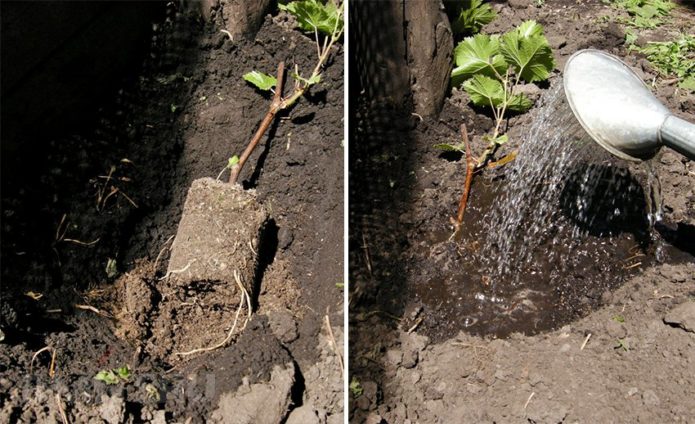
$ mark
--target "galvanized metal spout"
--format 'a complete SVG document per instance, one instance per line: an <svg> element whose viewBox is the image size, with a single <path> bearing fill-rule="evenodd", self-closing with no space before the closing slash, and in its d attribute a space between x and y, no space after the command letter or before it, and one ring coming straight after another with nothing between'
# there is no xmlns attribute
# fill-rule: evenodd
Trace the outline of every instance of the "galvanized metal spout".
<svg viewBox="0 0 695 424"><path fill-rule="evenodd" d="M695 125L673 115L651 92L641 79L625 64L613 55L597 50L587 49L575 53L568 61L565 67L563 83L566 97L575 116L589 135L601 146L618 157L628 160L639 161L650 159L664 145L675 150L691 159L695 159Z"/></svg>

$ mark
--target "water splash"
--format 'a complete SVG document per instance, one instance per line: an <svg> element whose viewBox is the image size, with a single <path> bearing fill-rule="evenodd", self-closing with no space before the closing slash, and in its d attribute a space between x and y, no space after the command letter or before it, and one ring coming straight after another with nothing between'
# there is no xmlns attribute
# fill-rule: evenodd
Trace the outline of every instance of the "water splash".
<svg viewBox="0 0 695 424"><path fill-rule="evenodd" d="M520 270L531 270L541 261L554 266L555 272L561 274L565 265L572 262L576 246L582 244L587 236L607 237L620 232L631 232L650 216L650 222L659 219L658 180L653 171L647 172L651 196L644 196L642 185L638 183L625 162L616 159L597 145L586 133L574 116L564 96L562 84L558 83L551 91L521 147L516 160L505 172L507 181L501 195L486 218L490 228L482 252L483 261L490 275L500 277L520 276ZM650 212L647 216L643 208L646 197Z"/></svg>
<svg viewBox="0 0 695 424"><path fill-rule="evenodd" d="M560 81L547 93L530 129L520 137L521 147L516 160L504 168L504 179L498 184L476 186L473 202L459 243L444 243L445 236L421 242L423 261L412 266L426 271L415 276L415 304L425 306L428 312L420 328L435 339L445 339L460 330L503 337L515 332L532 334L570 322L599 304L603 293L617 288L628 275L650 265L655 239L650 228L660 217L660 193L657 175L648 164L633 164L614 157L591 139L577 121L565 99Z"/></svg>

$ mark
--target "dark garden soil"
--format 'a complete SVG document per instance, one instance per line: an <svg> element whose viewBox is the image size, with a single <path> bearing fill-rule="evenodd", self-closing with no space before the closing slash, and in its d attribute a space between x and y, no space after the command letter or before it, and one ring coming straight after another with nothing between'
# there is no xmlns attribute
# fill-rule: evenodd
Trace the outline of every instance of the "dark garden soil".
<svg viewBox="0 0 695 424"><path fill-rule="evenodd" d="M194 179L218 176L232 154L240 154L268 109L269 99L241 79L243 74L254 69L274 75L279 60L305 71L312 68L317 48L311 39L290 27L286 18L268 16L254 40L232 41L213 24L205 24L192 13L177 11L174 2L169 3L166 20L155 23L150 51L139 74L124 80L122 89L111 99L105 98L97 122L85 122L82 131L71 135L46 135L47 150L22 159L30 177L2 180L2 292L0 318L0 418L2 422L60 422L63 412L70 422L202 422L208 420L227 422L229 412L220 405L243 404L251 417L274 412L281 419L312 416L319 422L342 422L342 373L333 343L342 346L343 211L343 57L340 45L333 53L320 84L290 111L280 116L247 164L240 178L269 215L261 238L245 245L258 255L252 297L255 311L245 329L221 349L179 358L174 352L213 345L226 337L239 303L239 289L210 284L191 285L173 294L166 275L172 238L176 234L189 187ZM109 386L92 378L100 371L125 366L131 369L129 381Z"/></svg>
<svg viewBox="0 0 695 424"><path fill-rule="evenodd" d="M370 145L350 154L379 164L370 174L370 164L359 168L366 176L351 188L352 197L357 190L366 199L351 206L351 218L358 231L351 230L350 371L352 382L350 413L351 422L423 423L474 422L689 422L694 420L695 368L695 301L695 163L665 150L651 162L661 184L664 219L652 229L646 219L648 191L648 168L605 158L612 165L611 184L596 188L596 205L630 191L635 195L619 205L621 222L604 222L607 231L592 231L579 247L541 245L530 267L516 270L516 284L490 280L479 251L488 235L496 229L482 219L509 178L503 168L490 169L475 178L460 240L449 240L453 230L448 218L455 215L465 178L465 159L460 155L439 152L433 144L460 142L459 126L465 123L472 137L472 151L481 152L485 147L481 138L494 124L489 114L471 108L466 93L454 89L438 119L423 119L403 112L386 131L377 124L382 113L398 117L400 113L365 102L359 105L357 139ZM658 75L647 62L624 46L624 27L613 22L618 13L598 0L547 0L539 7L533 1L493 2L500 16L482 30L489 33L505 32L528 18L542 23L558 64L549 84L531 92L539 105L527 114L509 119L510 141L497 156L502 157L522 144L550 89L560 82L561 70L571 54L583 48L597 48L621 57L650 84ZM695 97L657 79L654 89L657 96L676 114L695 123ZM695 20L692 9L680 6L660 29L642 32L638 43L666 40ZM562 250L571 253L562 264L550 259L551 252L562 257ZM592 214L607 214L600 206Z"/></svg>

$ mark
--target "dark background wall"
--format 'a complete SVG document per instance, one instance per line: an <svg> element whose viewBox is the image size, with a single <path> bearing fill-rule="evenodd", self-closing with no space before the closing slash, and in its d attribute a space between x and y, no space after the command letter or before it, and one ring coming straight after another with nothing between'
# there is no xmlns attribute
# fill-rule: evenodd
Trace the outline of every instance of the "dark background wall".
<svg viewBox="0 0 695 424"><path fill-rule="evenodd" d="M163 3L152 1L135 2L97 1L84 2L62 1L31 1L25 2L1 1L0 6L1 30L1 83L0 87L2 166L3 187L9 178L21 173L27 167L26 158L37 157L47 139L64 133L91 121L97 105L121 86L129 75L135 75L149 40L152 21L163 8Z"/></svg>

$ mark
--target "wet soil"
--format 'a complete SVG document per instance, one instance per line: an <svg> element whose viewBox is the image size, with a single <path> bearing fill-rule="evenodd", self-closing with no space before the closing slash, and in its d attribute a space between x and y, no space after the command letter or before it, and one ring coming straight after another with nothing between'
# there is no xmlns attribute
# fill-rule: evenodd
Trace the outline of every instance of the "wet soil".
<svg viewBox="0 0 695 424"><path fill-rule="evenodd" d="M338 45L319 85L290 111L279 118L240 175L245 188L256 190L256 198L271 216L258 247L254 314L244 330L227 347L174 364L165 343L195 346L202 339L219 341L230 327L229 309L239 298L205 303L202 289L195 320L181 319L153 338L155 318L162 303L161 281L166 273L171 240L176 233L190 184L197 178L217 176L231 155L241 152L267 110L269 99L242 80L242 75L253 69L273 74L280 59L308 70L315 55L315 44L280 17L267 17L255 39L231 41L215 24L205 24L197 15L168 4L165 20L154 22L150 46L141 69L122 81L122 89L104 100L96 121L86 121L80 132L69 134L45 132L46 151L37 157L16 157L30 169L25 179L2 175L2 289L0 325L5 337L0 346L0 415L11 422L60 420L61 408L71 421L86 422L101 418L110 422L170 420L200 422L213 414L223 393L234 393L239 386L270 381L273 368L293 364L290 410L303 404L324 420L342 417L342 397L314 396L302 374L319 369L328 381L341 380L333 349L326 350L326 315L339 337L342 320L342 290L335 285L342 281L343 149L343 51ZM127 365L132 369L129 381L110 386L93 379L98 371ZM47 346L52 347L31 360L35 352Z"/></svg>
<svg viewBox="0 0 695 424"><path fill-rule="evenodd" d="M509 178L503 169L487 170L474 181L461 240L448 240L453 230L448 220L455 214L465 177L465 161L461 155L437 152L433 144L460 142L459 126L465 123L472 137L472 151L483 151L482 135L493 127L491 117L470 107L466 94L454 89L438 119L419 120L406 111L396 112L367 98L355 112L361 123L350 149L366 178L351 183L351 198L366 197L351 206L351 256L350 336L351 376L362 388L351 394L350 416L352 422L570 422L692 420L691 387L683 378L683 369L693 370L692 334L664 323L665 314L677 307L692 309L694 246L687 240L695 223L695 164L675 153L663 151L652 163L661 183L665 219L653 229L648 226L648 170L610 159L612 184L595 187L597 199L613 199L617 193L634 192L634 198L620 205L622 219L594 222L580 246L571 246L572 234L562 235L561 224L554 228L567 243L553 248L541 243L528 267L519 269L511 284L490 280L479 252L487 233L496 230L482 220ZM626 50L623 28L604 16L614 17L617 13L599 1L547 1L538 8L531 1L494 2L500 16L483 31L503 32L529 18L541 22L555 53L557 69L548 85L540 87L538 107L527 114L509 119L510 142L497 156L502 157L522 143L543 102L542 94L557 81L568 57L578 49L594 47L620 56L649 82L656 76L642 58ZM676 114L695 122L694 96L657 83L654 92ZM661 31L645 31L643 37L659 40L693 18L690 10L680 7ZM561 249L573 252L567 264L554 262L550 254ZM577 218L570 204L557 205L561 219ZM391 130L379 125L385 114L393 117ZM585 408L596 398L607 399L599 408ZM677 364L664 363L664 353L678 356ZM591 212L597 217L607 212L599 206ZM590 332L587 348L579 349ZM578 189L568 183L566 192ZM372 171L367 161L378 164Z"/></svg>

